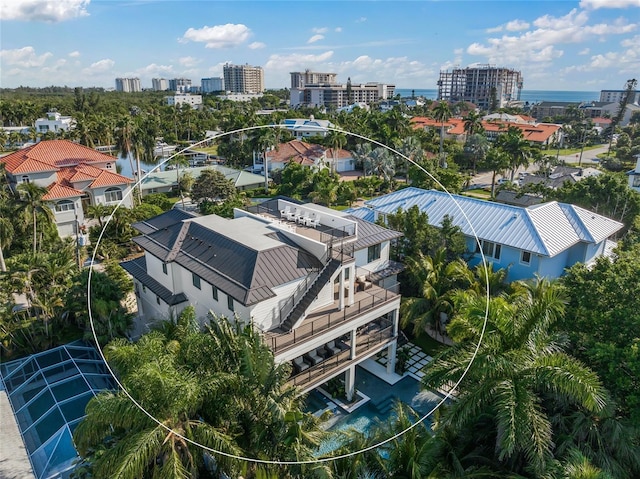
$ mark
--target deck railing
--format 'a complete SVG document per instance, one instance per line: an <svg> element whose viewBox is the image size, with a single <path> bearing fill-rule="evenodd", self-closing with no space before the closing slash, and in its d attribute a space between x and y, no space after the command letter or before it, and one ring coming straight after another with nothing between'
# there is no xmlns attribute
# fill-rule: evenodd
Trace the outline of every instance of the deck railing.
<svg viewBox="0 0 640 479"><path fill-rule="evenodd" d="M299 327L287 333L281 334L274 332L267 332L264 339L274 353L276 354L292 347L332 328L358 317L399 297L397 293L389 289L376 288L376 291L369 293L368 297L338 311L329 312L312 320L307 320Z"/></svg>
<svg viewBox="0 0 640 479"><path fill-rule="evenodd" d="M349 348L311 367L300 373L294 375L288 380L289 384L300 387L306 386L312 383L317 384L324 382L324 378L331 375L337 369L342 368L353 362L358 361L360 356L373 348L394 338L393 333L393 327L390 326L383 329L361 334L356 336L356 357L351 359L351 349L349 343L345 342Z"/></svg>

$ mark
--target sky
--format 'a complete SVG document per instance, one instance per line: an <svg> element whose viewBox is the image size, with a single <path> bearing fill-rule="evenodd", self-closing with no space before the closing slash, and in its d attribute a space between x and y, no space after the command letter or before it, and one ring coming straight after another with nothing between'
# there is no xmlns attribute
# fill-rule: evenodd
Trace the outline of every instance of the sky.
<svg viewBox="0 0 640 479"><path fill-rule="evenodd" d="M143 88L150 88L152 78L190 78L198 86L202 77L221 77L224 63L245 64L263 67L266 89L290 88L290 71L334 72L339 83L376 82L394 84L396 88L436 89L439 71L477 64L493 65L522 71L525 90L579 90L624 89L626 80L640 77L640 0L535 0L469 1L435 0L394 1L308 0L284 1L147 0L0 0L0 87L91 86L114 88L116 77L139 77Z"/></svg>

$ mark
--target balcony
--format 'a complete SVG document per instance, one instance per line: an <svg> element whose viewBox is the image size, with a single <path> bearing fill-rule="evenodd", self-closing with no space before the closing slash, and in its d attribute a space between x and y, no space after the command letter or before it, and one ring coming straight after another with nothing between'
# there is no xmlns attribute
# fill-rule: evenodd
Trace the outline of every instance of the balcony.
<svg viewBox="0 0 640 479"><path fill-rule="evenodd" d="M360 362L383 349L397 337L393 335L393 325L391 321L386 320L379 322L373 322L363 327L356 335L356 355L352 359L351 340L346 338L341 342L343 346L342 351L301 372L294 372L290 378L288 384L298 387L306 391L316 387L350 366Z"/></svg>
<svg viewBox="0 0 640 479"><path fill-rule="evenodd" d="M278 328L265 332L264 339L275 355L284 352L293 347L304 343L330 330L356 320L366 314L371 312L400 298L396 288L384 289L377 286L373 286L365 291L355 292L354 303L340 310L338 300L329 305L309 313L300 326L288 332Z"/></svg>

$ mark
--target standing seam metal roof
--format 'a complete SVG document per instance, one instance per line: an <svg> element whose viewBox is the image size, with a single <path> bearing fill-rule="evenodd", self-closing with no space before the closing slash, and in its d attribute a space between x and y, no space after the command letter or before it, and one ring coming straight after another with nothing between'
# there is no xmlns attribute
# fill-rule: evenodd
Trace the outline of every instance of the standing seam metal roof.
<svg viewBox="0 0 640 479"><path fill-rule="evenodd" d="M453 224L459 226L465 235L473 237L475 232L480 239L494 242L546 256L554 256L580 241L590 242L608 237L624 227L621 223L572 205L568 205L552 202L524 208L430 190L410 187L367 201L366 205L383 214L395 213L399 208L406 210L415 205L428 215L430 225L440 226L445 215L453 218Z"/></svg>

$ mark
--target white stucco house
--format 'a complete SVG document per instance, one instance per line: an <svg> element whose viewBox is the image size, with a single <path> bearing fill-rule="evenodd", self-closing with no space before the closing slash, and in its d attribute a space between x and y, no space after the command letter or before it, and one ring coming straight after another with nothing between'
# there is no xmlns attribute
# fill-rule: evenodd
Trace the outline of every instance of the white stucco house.
<svg viewBox="0 0 640 479"><path fill-rule="evenodd" d="M481 249L484 254L486 261L492 263L496 269L508 268L508 281L532 278L536 275L550 279L557 278L564 274L565 269L577 263L591 264L600 256L610 254L616 244L610 238L623 228L624 224L577 206L553 201L524 207L510 205L436 191L409 187L365 202L366 207L351 211L352 215L372 221L401 209L405 211L415 206L428 215L429 225L440 226L445 215L452 218L453 224L459 226L466 239L470 265L474 266L482 262Z"/></svg>
<svg viewBox="0 0 640 479"><path fill-rule="evenodd" d="M304 166L316 169L331 168L338 173L355 170L356 162L351 153L344 149L340 149L326 148L321 145L306 142L299 140L293 140L286 143L282 143L276 148L266 152L267 164L267 172L279 169L283 169L289 162L294 162ZM253 159L253 172L264 172L264 154L259 152L254 152Z"/></svg>
<svg viewBox="0 0 640 479"><path fill-rule="evenodd" d="M277 198L244 210L236 209L234 219L227 219L214 215L198 216L179 210L172 210L156 217L133 225L141 234L133 240L144 250L144 256L120 264L133 276L138 306L138 330L180 312L188 305L194 305L199 321L206 322L208 312L252 324L260 330L278 362L291 362L293 369L290 382L307 392L337 375L344 375L348 395L354 394L355 366L386 348L390 358L395 358L400 297L397 291L396 276L403 266L389 260L390 241L402 235L396 232L340 212L312 204L301 204L285 198ZM393 372L394 359L389 362L389 371Z"/></svg>
<svg viewBox="0 0 640 479"><path fill-rule="evenodd" d="M43 198L49 202L54 214L58 232L61 237L73 235L83 226L85 220L84 213L86 206L99 204L116 205L123 199L122 206L132 207L132 199L129 193L134 180L116 173L116 158L67 140L47 140L19 150L0 158L0 163L4 164L9 184L14 191L20 183L34 183L49 190Z"/></svg>

